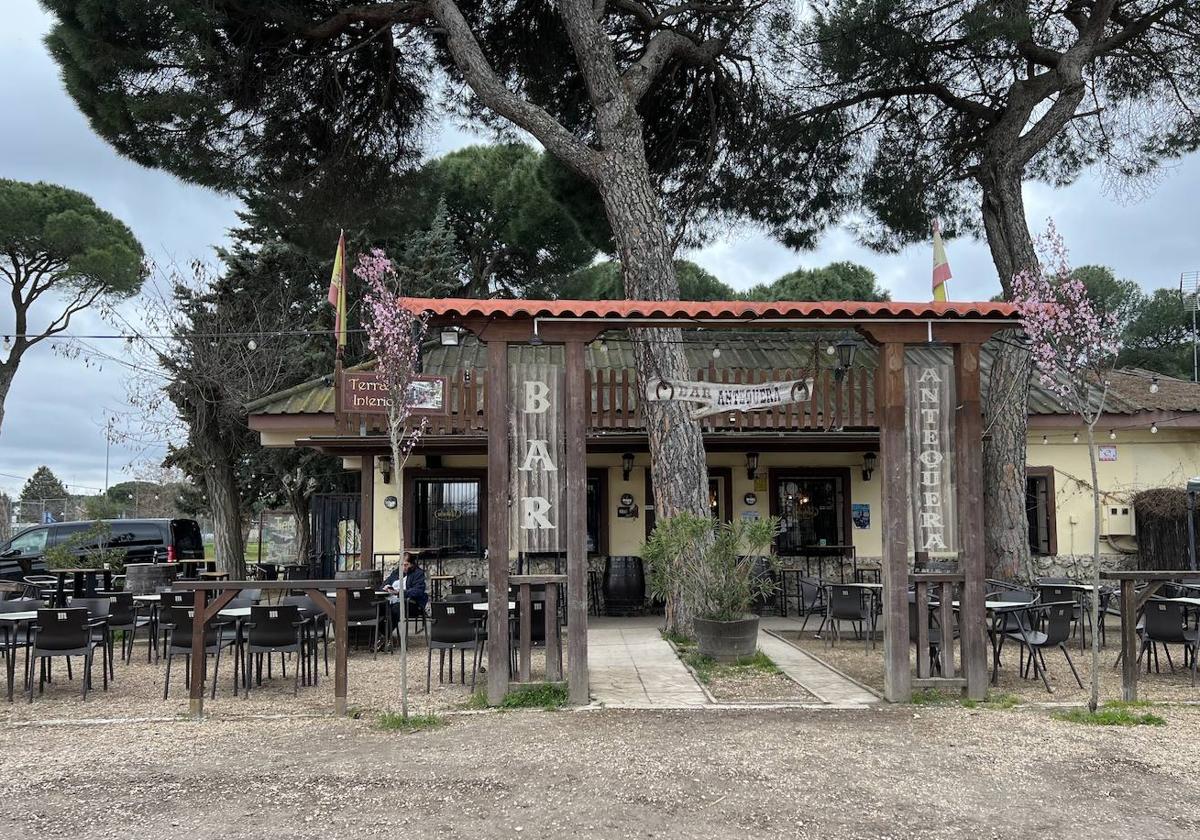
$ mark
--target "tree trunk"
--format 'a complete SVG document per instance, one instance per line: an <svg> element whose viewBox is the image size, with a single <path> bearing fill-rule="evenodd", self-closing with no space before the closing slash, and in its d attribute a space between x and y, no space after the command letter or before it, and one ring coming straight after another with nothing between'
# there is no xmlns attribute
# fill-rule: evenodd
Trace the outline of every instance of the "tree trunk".
<svg viewBox="0 0 1200 840"><path fill-rule="evenodd" d="M984 520L987 576L1008 579L1022 575L1033 578L1026 511L1026 473L1028 406L1032 362L1029 352L1019 345L1020 332L1012 330L1001 332L991 368L984 408L988 434L984 441ZM998 165L984 170L979 180L983 191L982 212L987 239L1006 299L1011 297L1011 279L1016 272L1038 267L1036 252L1024 213L1019 170Z"/></svg>
<svg viewBox="0 0 1200 840"><path fill-rule="evenodd" d="M626 296L633 299L662 300L678 299L679 291L670 247L657 196L641 153L639 136L636 152L606 155L600 191L617 245L622 267ZM686 404L675 402L643 402L647 426L656 516L659 520L685 512L707 517L707 469L704 445L699 423L691 418ZM638 329L629 331L634 339L638 382L644 383L653 378L688 379L689 375L680 329ZM678 593L668 599L666 621L667 629L690 636L693 614Z"/></svg>
<svg viewBox="0 0 1200 840"><path fill-rule="evenodd" d="M405 548L404 515L404 478L403 471L407 458L407 453L402 447L402 440L405 433L403 419L389 413L389 439L396 486L397 504L395 508L400 571L402 576ZM402 717L407 720L409 715L408 704L408 655L407 632L408 610L406 593L402 591L400 597L400 688ZM393 405L399 405L400 401L393 395Z"/></svg>
<svg viewBox="0 0 1200 840"><path fill-rule="evenodd" d="M9 359L0 365L0 434L3 430L3 424L5 413L5 403L17 370L17 360L15 356L10 355Z"/></svg>
<svg viewBox="0 0 1200 840"><path fill-rule="evenodd" d="M1093 566L1091 580L1093 588L1090 599L1090 606L1092 629L1091 662L1091 672L1089 706L1090 712L1095 713L1098 705L1099 689L1100 658L1099 641L1100 551L1101 498L1099 486L1094 434L1095 421L1088 424L1088 446L1092 483L1094 521L1093 534Z"/></svg>
<svg viewBox="0 0 1200 840"><path fill-rule="evenodd" d="M241 501L236 478L233 469L227 464L217 462L205 471L205 483L213 522L216 559L219 570L228 572L232 580L244 580L246 576Z"/></svg>

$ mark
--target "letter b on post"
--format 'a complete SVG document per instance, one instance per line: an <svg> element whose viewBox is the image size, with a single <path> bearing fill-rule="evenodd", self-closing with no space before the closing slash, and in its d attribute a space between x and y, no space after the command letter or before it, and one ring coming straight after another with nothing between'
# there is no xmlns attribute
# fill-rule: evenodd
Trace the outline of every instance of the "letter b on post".
<svg viewBox="0 0 1200 840"><path fill-rule="evenodd" d="M525 398L524 413L531 414L541 414L548 410L551 406L549 398L550 389L547 383L536 380L528 380L524 382Z"/></svg>

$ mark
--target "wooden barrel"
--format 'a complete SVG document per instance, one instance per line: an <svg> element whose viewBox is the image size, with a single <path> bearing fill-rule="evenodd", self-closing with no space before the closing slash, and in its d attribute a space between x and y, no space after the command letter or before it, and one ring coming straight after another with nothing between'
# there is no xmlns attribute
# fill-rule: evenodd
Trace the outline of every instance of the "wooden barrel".
<svg viewBox="0 0 1200 840"><path fill-rule="evenodd" d="M357 569L353 570L343 570L335 572L335 580L362 580L364 586L370 586L377 589L382 588L383 578L383 571L380 569Z"/></svg>
<svg viewBox="0 0 1200 840"><path fill-rule="evenodd" d="M155 594L159 588L169 586L174 582L178 568L173 564L134 563L125 565L125 591L134 594Z"/></svg>
<svg viewBox="0 0 1200 840"><path fill-rule="evenodd" d="M635 556L611 556L606 559L603 583L603 589L606 612L611 615L627 615L640 612L644 609L645 595L645 578L642 558Z"/></svg>

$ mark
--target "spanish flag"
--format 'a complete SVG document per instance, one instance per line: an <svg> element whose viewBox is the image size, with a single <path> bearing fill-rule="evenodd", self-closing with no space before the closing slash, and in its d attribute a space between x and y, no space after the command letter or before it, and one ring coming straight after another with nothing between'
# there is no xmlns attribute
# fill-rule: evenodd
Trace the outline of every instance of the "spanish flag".
<svg viewBox="0 0 1200 840"><path fill-rule="evenodd" d="M337 348L339 355L346 345L346 263L344 230L339 236L328 295L328 302L335 307L335 332Z"/></svg>
<svg viewBox="0 0 1200 840"><path fill-rule="evenodd" d="M933 238L933 253L932 292L934 301L947 301L946 283L952 276L941 235L939 221L935 219L932 224Z"/></svg>

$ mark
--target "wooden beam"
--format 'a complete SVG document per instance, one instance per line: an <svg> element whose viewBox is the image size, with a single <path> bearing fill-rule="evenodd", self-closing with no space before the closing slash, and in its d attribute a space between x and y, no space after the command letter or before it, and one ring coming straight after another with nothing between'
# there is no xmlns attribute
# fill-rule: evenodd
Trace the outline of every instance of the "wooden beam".
<svg viewBox="0 0 1200 840"><path fill-rule="evenodd" d="M192 625L191 654L189 659L190 673L189 714L198 719L203 716L204 679L206 660L204 638L204 628L207 603L207 593L203 590L196 590L192 610Z"/></svg>
<svg viewBox="0 0 1200 840"><path fill-rule="evenodd" d="M1122 660L1122 699L1127 702L1135 702L1137 698L1137 680L1138 676L1136 619L1137 603L1134 579L1125 579L1120 581L1121 636Z"/></svg>
<svg viewBox="0 0 1200 840"><path fill-rule="evenodd" d="M583 341L567 343L565 350L566 432L567 584L568 666L569 699L572 704L585 705L590 702L588 677L587 606L586 500L587 494L586 438L587 424L586 408L585 347Z"/></svg>
<svg viewBox="0 0 1200 840"><path fill-rule="evenodd" d="M560 682L562 675L562 659L561 640L559 636L558 613L558 596L560 583L548 583L545 588L544 613L545 667L545 682Z"/></svg>
<svg viewBox="0 0 1200 840"><path fill-rule="evenodd" d="M361 457L360 472L360 569L374 569L374 515L374 491L375 455L364 453ZM398 470L394 470L393 480L399 482L401 478Z"/></svg>
<svg viewBox="0 0 1200 840"><path fill-rule="evenodd" d="M488 634L488 699L491 704L500 704L507 693L509 681L509 622L508 618L509 560L509 498L508 405L509 401L508 344L503 340L494 340L487 343L488 363L486 398L486 413L488 429L488 470L487 487L488 509L488 571L489 591Z"/></svg>
<svg viewBox="0 0 1200 840"><path fill-rule="evenodd" d="M905 402L905 347L899 343L886 343L880 349L880 361L876 381L877 416L880 424L880 465L882 469L883 556L881 565L886 623L884 642L885 698L893 702L908 702L911 698L907 596L909 565L908 537L911 513Z"/></svg>
<svg viewBox="0 0 1200 840"><path fill-rule="evenodd" d="M967 680L967 691L970 698L980 700L985 698L988 685L988 646L986 636L985 586L986 576L983 518L983 431L980 372L980 345L974 342L954 345L955 394L958 405L955 429L958 525L960 543L959 566L964 575L960 624L963 653L963 673Z"/></svg>

